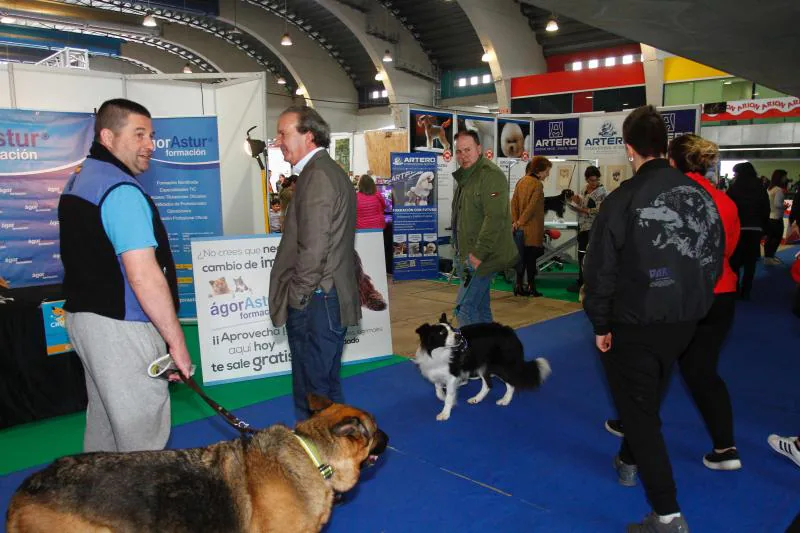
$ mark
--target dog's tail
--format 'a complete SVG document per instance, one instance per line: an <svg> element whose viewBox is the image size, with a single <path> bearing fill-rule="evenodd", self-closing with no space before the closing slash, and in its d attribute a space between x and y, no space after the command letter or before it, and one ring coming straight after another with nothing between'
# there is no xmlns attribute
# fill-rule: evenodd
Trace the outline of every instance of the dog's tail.
<svg viewBox="0 0 800 533"><path fill-rule="evenodd" d="M532 361L527 361L523 363L521 370L516 377L516 382L511 384L520 388L534 388L539 386L549 377L552 372L549 362L544 358L539 357Z"/></svg>

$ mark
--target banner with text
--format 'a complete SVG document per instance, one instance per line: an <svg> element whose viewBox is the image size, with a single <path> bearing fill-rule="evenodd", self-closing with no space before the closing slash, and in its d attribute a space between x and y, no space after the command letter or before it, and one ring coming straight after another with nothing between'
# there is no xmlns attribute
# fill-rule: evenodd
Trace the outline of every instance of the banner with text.
<svg viewBox="0 0 800 533"><path fill-rule="evenodd" d="M153 122L156 133L155 148L151 161L150 169L137 178L156 204L168 234L171 248L177 269L180 304L179 318L196 318L191 248L191 238L218 236L223 234L220 181L219 148L216 117L155 118Z"/></svg>
<svg viewBox="0 0 800 533"><path fill-rule="evenodd" d="M57 209L60 195L67 180L77 166L86 157L93 135L93 115L85 113L69 113L0 109L0 276L13 288L60 283L64 277L60 257L58 216Z"/></svg>
<svg viewBox="0 0 800 533"><path fill-rule="evenodd" d="M604 115L581 118L579 143L580 147L580 157L586 159L597 160L603 184L609 193L616 189L620 183L632 176L632 170L627 158L625 147L622 137L622 125L628 113L609 113Z"/></svg>
<svg viewBox="0 0 800 533"><path fill-rule="evenodd" d="M659 113L661 114L668 131L668 142L677 137L688 134L697 134L698 117L699 109L696 107L689 109L678 109L660 108Z"/></svg>
<svg viewBox="0 0 800 533"><path fill-rule="evenodd" d="M291 356L285 327L274 328L269 316L268 302L270 271L280 242L281 235L262 235L225 238L202 238L191 241L203 381L206 386L289 373L291 369ZM362 320L358 326L350 327L346 335L343 360L345 364L392 355L391 326L388 307L388 292L384 255L374 251L383 249L382 231L357 231L355 247L363 267L359 281L361 287L371 287L369 301L362 301ZM381 311L369 310L383 306L375 304L376 300L387 305Z"/></svg>
<svg viewBox="0 0 800 533"><path fill-rule="evenodd" d="M702 121L743 120L750 119L793 117L800 117L800 98L794 97L782 97L780 98L747 100L724 102L716 104L705 104L702 116Z"/></svg>
<svg viewBox="0 0 800 533"><path fill-rule="evenodd" d="M562 156L577 156L579 152L579 118L568 118L556 120L537 120L533 121L534 136L533 155L549 157Z"/></svg>
<svg viewBox="0 0 800 533"><path fill-rule="evenodd" d="M439 270L437 204L437 179L438 163L436 154L392 152L391 156L391 183L395 201L393 213L393 275L395 280L422 279L432 279L438 277Z"/></svg>

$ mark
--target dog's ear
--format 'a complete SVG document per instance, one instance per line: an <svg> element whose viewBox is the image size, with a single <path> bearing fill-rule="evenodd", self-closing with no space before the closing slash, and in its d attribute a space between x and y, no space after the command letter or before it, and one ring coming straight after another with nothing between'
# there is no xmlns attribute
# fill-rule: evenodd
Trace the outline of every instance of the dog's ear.
<svg viewBox="0 0 800 533"><path fill-rule="evenodd" d="M427 323L425 323L417 328L415 332L422 338L423 334L427 332L431 326Z"/></svg>
<svg viewBox="0 0 800 533"><path fill-rule="evenodd" d="M331 400L325 397L317 395L313 393L307 393L307 399L310 411L314 414L318 413L334 404Z"/></svg>
<svg viewBox="0 0 800 533"><path fill-rule="evenodd" d="M447 317L446 313L442 313L439 320L440 323L449 323L447 319Z"/></svg>
<svg viewBox="0 0 800 533"><path fill-rule="evenodd" d="M331 433L335 436L339 437L354 436L362 436L369 439L369 432L358 417L352 417L348 417L335 424L331 429Z"/></svg>

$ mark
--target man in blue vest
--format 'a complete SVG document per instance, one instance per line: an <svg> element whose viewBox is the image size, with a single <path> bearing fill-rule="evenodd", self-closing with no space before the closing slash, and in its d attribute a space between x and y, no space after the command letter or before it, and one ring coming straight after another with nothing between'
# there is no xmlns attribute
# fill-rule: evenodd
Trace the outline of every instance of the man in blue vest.
<svg viewBox="0 0 800 533"><path fill-rule="evenodd" d="M88 397L84 451L122 451L163 449L170 435L170 409L167 381L148 377L147 369L151 362L169 352L181 373L189 376L190 360L183 333L176 315L178 305L176 273L167 234L156 207L135 177L148 169L154 148L151 116L146 108L130 100L114 99L103 103L96 114L95 139L85 162L68 181L59 203L61 257L65 270L64 284L67 333L84 367Z"/></svg>

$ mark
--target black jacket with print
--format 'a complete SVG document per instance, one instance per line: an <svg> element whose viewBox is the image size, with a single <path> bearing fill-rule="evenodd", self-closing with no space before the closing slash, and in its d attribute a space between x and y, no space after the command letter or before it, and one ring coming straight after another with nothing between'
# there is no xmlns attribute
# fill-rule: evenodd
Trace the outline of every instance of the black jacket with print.
<svg viewBox="0 0 800 533"><path fill-rule="evenodd" d="M613 330L613 324L643 325L695 321L705 316L713 302L713 288L722 268L724 244L724 233L719 214L711 197L702 187L676 169L671 168L665 159L655 159L643 164L632 178L622 183L602 204L593 228L584 265L585 289L584 308L598 336Z"/></svg>

